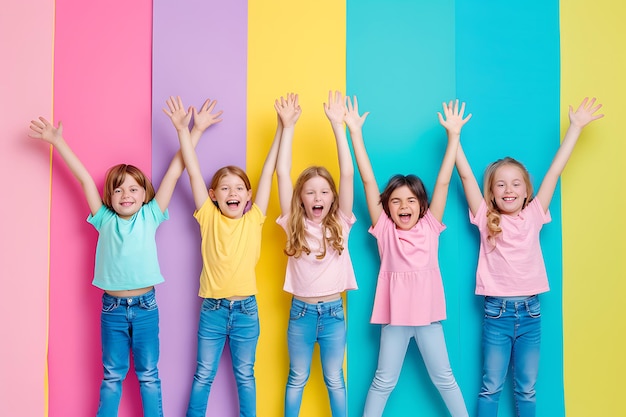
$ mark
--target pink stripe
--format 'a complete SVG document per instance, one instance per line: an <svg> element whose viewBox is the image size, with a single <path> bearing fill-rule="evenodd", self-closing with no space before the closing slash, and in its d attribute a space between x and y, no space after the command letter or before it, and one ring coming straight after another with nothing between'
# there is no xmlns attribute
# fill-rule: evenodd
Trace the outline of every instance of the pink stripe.
<svg viewBox="0 0 626 417"><path fill-rule="evenodd" d="M234 0L223 2L171 1L159 0L154 2L153 91L153 162L155 179L161 178L173 154L178 148L178 140L170 121L162 112L167 96L180 94L186 106L193 105L199 108L206 98L218 99L217 109L224 110L224 121L208 130L198 146L198 152L204 175L208 180L218 167L229 164L245 167L246 146L247 6L246 0ZM161 358L160 369L162 377L165 415L180 416L185 413L195 369L197 328L199 316L198 280L201 264L198 226L192 216L194 205L190 190L188 176L184 172L170 205L170 220L163 224L157 236L161 268L166 280L157 290L161 316ZM211 415L238 416L238 402L228 349L225 350L216 379L212 387L209 403Z"/></svg>
<svg viewBox="0 0 626 417"><path fill-rule="evenodd" d="M52 43L54 7L50 0L26 0L18 2L4 2L0 16L0 54L3 63L0 67L1 90L0 115L3 137L0 155L0 177L4 179L5 196L0 207L0 293L4 295L0 308L0 400L0 415L44 416L46 407L46 371L48 276L48 211L50 194L49 183L49 146L27 138L29 120L41 115L50 117L52 112Z"/></svg>
<svg viewBox="0 0 626 417"><path fill-rule="evenodd" d="M57 0L55 55L55 119L65 122L64 136L101 187L106 168L120 162L133 163L148 173L150 169L151 0L111 0L105 3L67 0ZM85 220L89 212L81 188L56 154L53 163L51 242L50 344L49 351L50 373L50 416L80 416L93 415L97 408L102 374L99 321L101 291L91 285L97 233ZM125 384L120 416L141 416L138 386L132 370Z"/></svg>

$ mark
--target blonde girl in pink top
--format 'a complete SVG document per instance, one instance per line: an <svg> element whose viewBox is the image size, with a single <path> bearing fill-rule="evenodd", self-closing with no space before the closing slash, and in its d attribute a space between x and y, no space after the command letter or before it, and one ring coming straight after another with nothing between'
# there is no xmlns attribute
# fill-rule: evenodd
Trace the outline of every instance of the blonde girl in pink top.
<svg viewBox="0 0 626 417"><path fill-rule="evenodd" d="M338 192L333 179L326 168L317 166L304 169L293 186L291 178L292 141L295 125L301 113L297 95L290 94L277 100L275 106L282 128L282 134L276 170L277 174L281 215L276 222L286 231L287 239L285 253L288 257L284 289L293 295L287 336L290 366L285 396L285 417L295 417L299 415L303 391L309 376L314 345L318 343L325 384L328 391L332 417L347 417L346 392L343 370L345 352L346 332L341 292L357 288L355 277L347 245L350 230L356 219L352 213L354 171L344 125L344 117L346 112L345 99L340 92L329 92L328 103L324 103L324 111L331 124L336 141L340 172Z"/></svg>
<svg viewBox="0 0 626 417"><path fill-rule="evenodd" d="M447 130L448 144L437 179L430 205L423 182L414 175L396 175L390 179L384 191L380 194L374 173L363 142L362 127L368 113L359 116L356 96L353 103L348 99L348 110L345 120L349 130L359 171L364 185L367 204L372 223L370 232L377 240L381 262L371 322L382 325L378 366L367 396L363 417L382 416L388 398L397 383L410 339L415 339L431 379L441 395L451 415L455 417L467 417L468 413L460 390L450 367L441 321L446 318L444 292L438 262L438 247L439 235L445 228L442 222L452 171L462 128L472 115L464 116L465 104L459 105L458 101L443 104L444 115L439 114L440 123Z"/></svg>
<svg viewBox="0 0 626 417"><path fill-rule="evenodd" d="M537 294L549 291L547 275L539 241L539 234L543 225L551 220L548 209L559 178L585 125L604 116L593 114L601 108L601 104L595 105L595 99L585 98L576 111L569 107L570 125L549 169L544 178L535 199L528 171L520 162L508 157L494 162L487 168L484 178L484 197L459 143L455 165L462 181L469 207L471 223L476 225L480 232L480 248L476 279L476 294L485 296L485 313L483 325L483 379L478 401L478 417L493 417L497 415L499 398L511 361L514 381L514 397L518 417L534 417L536 413L535 386L538 372L541 329L540 305Z"/></svg>

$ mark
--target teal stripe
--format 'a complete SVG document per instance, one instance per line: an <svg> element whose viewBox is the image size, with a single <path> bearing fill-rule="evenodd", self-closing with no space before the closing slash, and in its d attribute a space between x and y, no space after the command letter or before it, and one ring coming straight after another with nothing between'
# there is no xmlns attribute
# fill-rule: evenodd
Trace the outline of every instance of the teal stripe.
<svg viewBox="0 0 626 417"><path fill-rule="evenodd" d="M365 141L380 187L395 173L414 173L423 180L430 192L433 186L446 145L445 131L438 123L436 112L440 110L442 101L455 97L454 2L450 0L434 2L393 0L384 3L368 0L347 0L347 94L358 95L361 110L371 112L364 126ZM378 270L378 256L375 241L367 232L370 223L360 178L355 183L355 211L358 221L351 234L350 248L359 282L359 291L349 292L348 359L349 416L361 416L363 404L377 364L380 327L369 323ZM446 409L430 381L414 343L408 351L401 378L388 403L385 415L393 416L410 415L406 408L416 406L423 417L447 415ZM444 324L454 366L458 361L458 291L446 282L449 320ZM454 239L454 230L442 233L441 259L450 259ZM445 281L454 281L448 272L448 265L441 265ZM451 204L459 205L460 197L451 195Z"/></svg>
<svg viewBox="0 0 626 417"><path fill-rule="evenodd" d="M535 179L536 190L559 144L559 102L560 68L558 0L534 0L518 4L464 0L435 2L394 0L385 2L347 0L347 93L358 95L361 110L371 112L364 128L365 141L381 188L393 173L416 173L432 191L445 146L445 133L435 117L443 101L457 97L466 102L474 117L464 130L462 140L469 159L480 181L486 164L502 156L510 155L524 162ZM466 204L458 177L454 174L444 220L448 228L442 235L439 256L446 293L448 318L444 323L447 345L453 370L465 397L470 415L474 415L481 376L481 346L482 300L474 295L477 237L475 228L469 224ZM360 289L349 294L348 360L349 416L360 416L378 358L379 327L369 324L378 268L378 258L375 240L367 234L370 221L365 204L361 180L356 179L355 212L359 220L352 233L350 245ZM538 387L538 415L564 416L563 386L561 290L562 286L560 190L556 190L551 207L553 221L542 231L542 243L552 291L542 296L543 323L542 360ZM448 415L427 374L414 344L407 353L400 380L387 405L385 416L406 415L408 410L417 410L424 417ZM500 409L500 417L513 416L512 394L507 386Z"/></svg>
<svg viewBox="0 0 626 417"><path fill-rule="evenodd" d="M457 90L462 99L466 100L475 116L464 133L462 140L469 160L481 184L483 170L490 162L507 155L522 161L531 173L536 191L559 145L560 92L559 4L556 0L535 0L519 3L490 1L481 3L469 0L456 0L456 46ZM551 205L552 222L543 228L541 241L552 291L541 296L543 336L539 379L537 387L537 416L564 416L562 334L562 279L560 190L558 188ZM474 227L467 224L466 210L464 206L459 214L464 222L456 234L460 236L458 262L468 267L459 269L458 281L462 291L462 311L468 312L462 316L461 338L464 342L462 380L470 413L475 409L476 395L480 387L480 338L482 315L480 302L465 295L473 291L477 245ZM515 416L510 382L502 396L499 417Z"/></svg>

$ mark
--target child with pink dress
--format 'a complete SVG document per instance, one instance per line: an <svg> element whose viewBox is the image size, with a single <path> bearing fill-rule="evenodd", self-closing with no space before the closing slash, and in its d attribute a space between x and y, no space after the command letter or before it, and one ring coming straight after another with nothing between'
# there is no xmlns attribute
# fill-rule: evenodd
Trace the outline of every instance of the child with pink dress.
<svg viewBox="0 0 626 417"><path fill-rule="evenodd" d="M382 325L378 365L366 399L363 417L381 416L389 396L397 383L411 338L415 339L430 377L443 399L452 417L467 417L468 413L459 387L452 372L447 352L441 320L446 318L444 290L438 263L438 243L440 233L445 229L442 220L462 127L470 119L471 114L464 118L464 103L459 107L458 101L443 104L444 116L439 113L439 121L447 129L448 143L430 204L423 182L414 175L395 175L389 181L384 191L380 194L362 136L362 126L368 113L359 116L356 96L353 104L348 98L345 122L349 129L358 168L364 185L367 204L372 223L369 231L377 240L381 262L371 322Z"/></svg>

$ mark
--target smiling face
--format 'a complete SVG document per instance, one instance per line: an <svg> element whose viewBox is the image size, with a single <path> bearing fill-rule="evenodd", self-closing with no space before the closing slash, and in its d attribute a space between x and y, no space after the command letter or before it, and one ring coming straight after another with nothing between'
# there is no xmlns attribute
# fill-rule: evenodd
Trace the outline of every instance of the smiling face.
<svg viewBox="0 0 626 417"><path fill-rule="evenodd" d="M334 196L331 186L327 180L320 176L315 176L304 182L300 195L300 199L307 218L316 223L321 223L329 212L334 201Z"/></svg>
<svg viewBox="0 0 626 417"><path fill-rule="evenodd" d="M247 203L251 200L252 194L251 190L247 189L245 181L240 177L231 173L221 176L216 187L209 190L209 196L218 206L223 215L232 219L241 218Z"/></svg>
<svg viewBox="0 0 626 417"><path fill-rule="evenodd" d="M113 210L122 218L128 220L143 206L146 198L146 190L136 181L134 177L130 175L126 175L123 182L118 187L114 188L111 197L111 205Z"/></svg>
<svg viewBox="0 0 626 417"><path fill-rule="evenodd" d="M398 229L409 230L416 225L420 217L420 205L418 197L412 192L408 186L404 185L397 188L390 194L388 203L389 215L391 219L395 224Z"/></svg>
<svg viewBox="0 0 626 417"><path fill-rule="evenodd" d="M524 207L528 197L528 189L525 178L524 172L517 166L509 164L504 164L495 171L491 185L491 190L496 205L501 213L513 216L517 215Z"/></svg>

